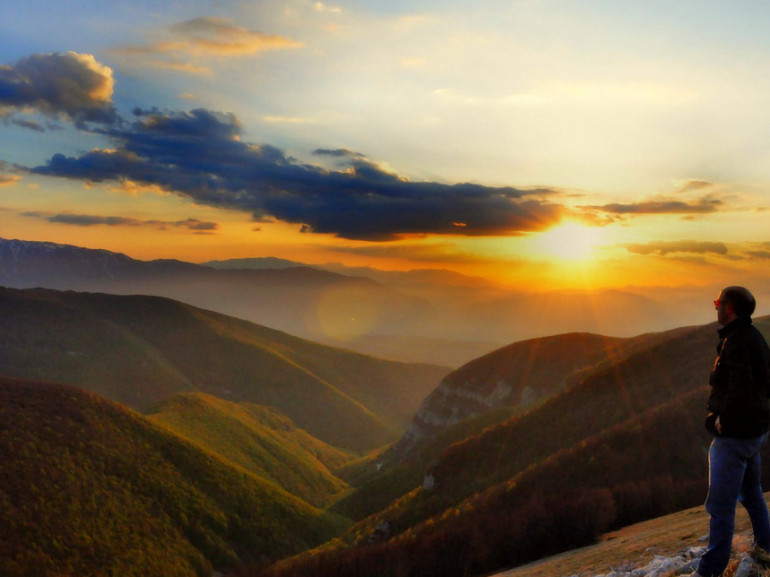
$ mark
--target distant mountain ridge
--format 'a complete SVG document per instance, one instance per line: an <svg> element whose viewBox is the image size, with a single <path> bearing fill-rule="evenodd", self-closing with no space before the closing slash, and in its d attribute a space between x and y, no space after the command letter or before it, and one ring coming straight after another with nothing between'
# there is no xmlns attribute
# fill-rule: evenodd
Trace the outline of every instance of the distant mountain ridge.
<svg viewBox="0 0 770 577"><path fill-rule="evenodd" d="M203 266L225 270L249 269L252 270L277 269L300 267L308 266L302 263L274 257L260 257L256 258L244 258L221 260L215 260L199 263Z"/></svg>
<svg viewBox="0 0 770 577"><path fill-rule="evenodd" d="M513 290L482 279L439 270L389 271L332 264L321 266L289 266L297 263L269 258L217 262L226 270L172 260L139 261L120 254L51 243L0 239L0 286L130 294L162 296L274 328L304 338L394 360L438 364L455 368L512 342L552 335L580 332L626 337L707 322L708 304L721 287L636 287L597 291L568 290L544 292Z"/></svg>
<svg viewBox="0 0 770 577"><path fill-rule="evenodd" d="M342 342L361 331L382 328L429 306L424 300L408 297L367 278L351 277L308 266L254 269L220 269L174 260L140 261L119 253L52 243L0 239L0 285L12 288L45 288L129 295L138 294L162 296L316 340Z"/></svg>

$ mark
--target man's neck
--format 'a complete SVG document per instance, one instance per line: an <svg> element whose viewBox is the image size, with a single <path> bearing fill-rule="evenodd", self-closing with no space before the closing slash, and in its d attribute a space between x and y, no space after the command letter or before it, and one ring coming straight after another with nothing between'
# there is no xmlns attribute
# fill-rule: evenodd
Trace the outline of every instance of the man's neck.
<svg viewBox="0 0 770 577"><path fill-rule="evenodd" d="M725 337L726 336L733 331L744 326L748 326L752 324L752 320L750 317L746 318L735 317L731 320L720 329L718 331L721 337Z"/></svg>

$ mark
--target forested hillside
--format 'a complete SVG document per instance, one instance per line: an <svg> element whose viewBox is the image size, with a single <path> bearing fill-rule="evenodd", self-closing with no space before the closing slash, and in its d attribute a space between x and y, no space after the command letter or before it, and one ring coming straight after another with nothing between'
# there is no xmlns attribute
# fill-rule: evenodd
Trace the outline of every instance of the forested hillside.
<svg viewBox="0 0 770 577"><path fill-rule="evenodd" d="M531 412L563 391L622 362L630 356L672 339L692 330L686 328L623 339L583 333L558 335L514 343L476 359L448 374L422 404L405 434L393 448L379 458L383 466L380 474L372 476L353 493L334 505L335 510L358 521L380 510L421 482L424 472L434 465L441 452L451 445L476 435L485 429L508 420L515 415ZM474 470L484 482L489 462ZM549 441L542 454L546 454L559 445ZM558 415L549 414L546 419L558 423ZM536 423L540 432L543 423Z"/></svg>
<svg viewBox="0 0 770 577"><path fill-rule="evenodd" d="M134 408L146 409L174 393L198 391L229 400L273 406L313 436L338 447L365 452L397 438L426 395L434 388L448 369L427 365L391 362L316 344L261 326L158 297L122 296L42 290L17 290L0 288L0 364L3 374L22 378L51 380L81 386Z"/></svg>
<svg viewBox="0 0 770 577"><path fill-rule="evenodd" d="M349 486L331 472L351 460L351 455L321 442L295 426L289 419L271 408L249 403L235 403L200 393L185 393L170 397L149 411L147 415L150 421L165 428L233 464L272 482L309 503L320 507L327 506Z"/></svg>
<svg viewBox="0 0 770 577"><path fill-rule="evenodd" d="M312 507L274 484L231 464L151 424L144 416L92 394L68 386L0 378L0 454L3 460L0 487L0 571L4 577L38 576L42 577L119 575L123 577L155 575L210 577L213 568L227 568L247 561L275 559L310 547L338 533L344 521Z"/></svg>

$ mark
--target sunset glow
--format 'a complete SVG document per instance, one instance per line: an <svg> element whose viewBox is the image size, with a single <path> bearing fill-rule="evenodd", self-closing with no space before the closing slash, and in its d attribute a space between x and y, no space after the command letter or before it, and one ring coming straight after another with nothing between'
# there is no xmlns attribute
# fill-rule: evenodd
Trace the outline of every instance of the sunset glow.
<svg viewBox="0 0 770 577"><path fill-rule="evenodd" d="M629 2L486 2L316 3L299 0L213 4L202 0L164 7L143 1L130 4L11 1L0 6L0 207L1 237L56 242L121 252L138 259L175 258L188 261L273 256L310 264L334 262L390 270L439 268L541 290L590 287L710 285L725 279L741 284L768 285L770 181L766 135L770 83L763 71L770 54L765 27L770 11L766 4L709 6L690 1L653 9Z"/></svg>
<svg viewBox="0 0 770 577"><path fill-rule="evenodd" d="M602 232L600 228L581 225L573 222L567 222L536 236L531 243L533 253L557 260L570 262L587 261L597 256L595 251L601 246Z"/></svg>

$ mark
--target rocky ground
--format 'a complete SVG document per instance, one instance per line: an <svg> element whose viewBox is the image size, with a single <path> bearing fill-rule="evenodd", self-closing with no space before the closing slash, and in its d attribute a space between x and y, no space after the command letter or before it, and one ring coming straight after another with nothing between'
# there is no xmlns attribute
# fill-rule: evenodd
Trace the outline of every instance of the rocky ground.
<svg viewBox="0 0 770 577"><path fill-rule="evenodd" d="M705 551L705 547L694 547L673 556L654 555L651 561L642 567L635 567L630 565L618 567L608 573L603 573L591 577L661 577L688 576L697 569L700 558ZM739 535L734 542L734 557L725 573L725 577L763 577L770 574L761 558L755 559L751 553L749 535ZM584 577L576 575L570 577Z"/></svg>
<svg viewBox="0 0 770 577"><path fill-rule="evenodd" d="M596 545L569 552L497 574L493 577L675 577L681 575L688 575L697 568L698 561L705 551L708 528L708 516L701 506L639 524L608 534ZM751 529L745 512L740 506L736 518L736 536L733 546L733 559L723 577L770 577L770 570L766 565L767 559L759 559L757 564L751 557Z"/></svg>

